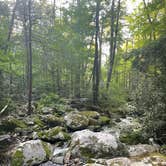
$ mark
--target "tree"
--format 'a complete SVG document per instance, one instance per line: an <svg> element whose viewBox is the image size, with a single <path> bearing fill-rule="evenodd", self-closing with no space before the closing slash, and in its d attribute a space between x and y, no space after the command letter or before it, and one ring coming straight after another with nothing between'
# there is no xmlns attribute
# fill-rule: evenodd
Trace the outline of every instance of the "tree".
<svg viewBox="0 0 166 166"><path fill-rule="evenodd" d="M97 0L96 5L96 9L95 24L95 54L94 59L93 74L93 103L96 104L98 103L99 83L99 50L98 46L99 30L99 18L100 4L100 0Z"/></svg>
<svg viewBox="0 0 166 166"><path fill-rule="evenodd" d="M114 10L114 0L112 1L111 14L111 27L110 25L111 30L110 43L110 52L109 63L110 61L109 65L109 69L108 72L107 81L106 88L109 89L109 85L111 80L113 67L114 63L115 55L116 51L117 37L118 32L119 28L119 24L120 10L121 1L119 0L118 3L116 18L116 26L114 31L114 19L115 15Z"/></svg>
<svg viewBox="0 0 166 166"><path fill-rule="evenodd" d="M29 10L28 17L29 24L28 33L29 31L28 37L29 35L28 42L28 54L29 52L28 59L28 113L31 114L32 112L32 23L31 12L32 4L31 0L29 0L28 5L28 12Z"/></svg>

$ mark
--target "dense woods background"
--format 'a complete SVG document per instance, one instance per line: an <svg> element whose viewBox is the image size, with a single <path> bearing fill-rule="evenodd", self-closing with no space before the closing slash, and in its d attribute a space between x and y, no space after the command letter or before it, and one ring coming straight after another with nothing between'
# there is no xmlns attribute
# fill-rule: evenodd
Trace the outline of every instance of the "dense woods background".
<svg viewBox="0 0 166 166"><path fill-rule="evenodd" d="M33 105L39 101L46 101L57 98L87 98L93 105L100 106L104 112L119 112L126 115L125 109L123 111L116 109L128 102L133 105L138 109L131 114L146 118L143 121L145 130L148 135L153 137L159 144L166 144L166 0L142 0L132 13L128 13L126 6L126 1L122 0L74 0L65 3L57 4L56 0L52 1L40 0L41 1L28 0L4 1L0 0L0 104L1 116L4 112L10 114L19 105L28 103L28 112L30 115L33 111Z"/></svg>

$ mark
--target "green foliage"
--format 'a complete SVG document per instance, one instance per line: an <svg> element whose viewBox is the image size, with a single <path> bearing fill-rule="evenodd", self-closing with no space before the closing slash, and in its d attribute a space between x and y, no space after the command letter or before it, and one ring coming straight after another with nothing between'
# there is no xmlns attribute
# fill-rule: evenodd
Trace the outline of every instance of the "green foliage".
<svg viewBox="0 0 166 166"><path fill-rule="evenodd" d="M54 107L58 104L65 104L65 101L56 94L52 93L46 94L48 95L44 94L41 98L38 103L39 108L48 107Z"/></svg>
<svg viewBox="0 0 166 166"><path fill-rule="evenodd" d="M146 143L147 142L143 136L142 131L133 131L133 132L125 134L120 135L120 140L121 142L129 145L133 145L141 143Z"/></svg>
<svg viewBox="0 0 166 166"><path fill-rule="evenodd" d="M127 97L127 92L121 87L120 87L116 84L112 84L112 85L110 89L111 90L102 89L101 91L100 102L101 106L104 106L102 107L110 109L113 108L117 108L125 103L126 103Z"/></svg>
<svg viewBox="0 0 166 166"><path fill-rule="evenodd" d="M165 59L166 55L166 38L165 36L155 41L150 43L145 47L142 48L141 52L141 56L137 56L136 60L134 61L138 63L137 68L141 73L139 83L136 88L133 92L132 97L136 105L138 111L140 115L145 115L145 122L144 124L145 132L149 134L150 137L154 137L158 142L162 144L166 142L165 136L166 130L166 115L165 111L166 107L166 78L165 80L166 75L166 71L165 67L166 61ZM144 59L143 61L140 59ZM151 67L154 66L153 68Z"/></svg>

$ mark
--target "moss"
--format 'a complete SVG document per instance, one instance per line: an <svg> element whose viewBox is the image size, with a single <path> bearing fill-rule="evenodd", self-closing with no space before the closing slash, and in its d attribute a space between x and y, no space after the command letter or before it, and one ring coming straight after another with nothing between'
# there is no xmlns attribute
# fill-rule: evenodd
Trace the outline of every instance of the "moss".
<svg viewBox="0 0 166 166"><path fill-rule="evenodd" d="M99 113L95 111L82 111L80 114L85 116L89 118L98 119L99 117Z"/></svg>
<svg viewBox="0 0 166 166"><path fill-rule="evenodd" d="M145 143L146 141L142 135L141 131L133 131L132 133L128 133L126 134L120 135L120 141L127 144L132 145L134 145L140 143Z"/></svg>
<svg viewBox="0 0 166 166"><path fill-rule="evenodd" d="M46 158L49 159L51 156L51 149L50 149L48 144L44 142L42 142L43 147L46 154Z"/></svg>
<svg viewBox="0 0 166 166"><path fill-rule="evenodd" d="M90 158L94 158L94 154L95 155L92 151L92 150L86 147L80 147L80 150L81 156L85 157L88 161Z"/></svg>
<svg viewBox="0 0 166 166"><path fill-rule="evenodd" d="M66 140L70 140L71 138L71 137L68 133L64 132L63 133L65 141Z"/></svg>
<svg viewBox="0 0 166 166"><path fill-rule="evenodd" d="M108 125L110 122L110 118L109 118L105 116L100 116L99 121L100 125Z"/></svg>
<svg viewBox="0 0 166 166"><path fill-rule="evenodd" d="M12 117L13 118L3 120L0 127L1 129L1 131L5 131L10 132L14 131L16 128L25 128L23 129L27 128L27 124L26 126L25 122L22 121Z"/></svg>
<svg viewBox="0 0 166 166"><path fill-rule="evenodd" d="M40 127L44 127L44 124L37 115L36 117L35 115L34 119L34 123L38 125Z"/></svg>
<svg viewBox="0 0 166 166"><path fill-rule="evenodd" d="M24 156L22 151L21 150L17 150L12 157L11 166L22 166L24 163Z"/></svg>

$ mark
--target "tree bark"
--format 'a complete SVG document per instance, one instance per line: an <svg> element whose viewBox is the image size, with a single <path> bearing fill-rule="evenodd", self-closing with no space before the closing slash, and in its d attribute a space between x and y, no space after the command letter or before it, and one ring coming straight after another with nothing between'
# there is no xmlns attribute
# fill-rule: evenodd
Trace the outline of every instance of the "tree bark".
<svg viewBox="0 0 166 166"><path fill-rule="evenodd" d="M29 59L28 70L29 68L28 73L29 71L28 76L28 80L29 78L28 83L29 81L28 88L28 114L31 114L32 112L32 26L31 13L31 9L32 5L31 2L32 4L31 0L29 0L28 5L28 12L29 10L28 14L29 28L28 26L29 36L28 46L29 50Z"/></svg>
<svg viewBox="0 0 166 166"><path fill-rule="evenodd" d="M98 101L99 84L99 58L98 45L99 29L99 16L100 4L100 0L97 0L96 8L96 12L95 21L96 19L95 25L96 23L95 28L95 54L94 61L93 76L93 104L97 105Z"/></svg>
<svg viewBox="0 0 166 166"><path fill-rule="evenodd" d="M116 47L117 43L117 38L119 27L119 22L120 12L121 0L119 0L118 3L117 14L116 21L115 34L113 42L113 48L110 55L113 55L111 56L110 57L110 68L108 74L107 84L106 88L109 89L109 87L112 75L114 62L116 49L117 45ZM112 45L111 46L112 48Z"/></svg>
<svg viewBox="0 0 166 166"><path fill-rule="evenodd" d="M110 68L108 72L107 81L106 87L108 90L110 82L111 78L111 69L113 57L113 45L114 31L114 19L115 15L114 17L115 13L114 12L115 0L112 0L111 11L111 20L110 29L111 33L110 40L110 48L109 52L110 50L109 64L109 68Z"/></svg>

